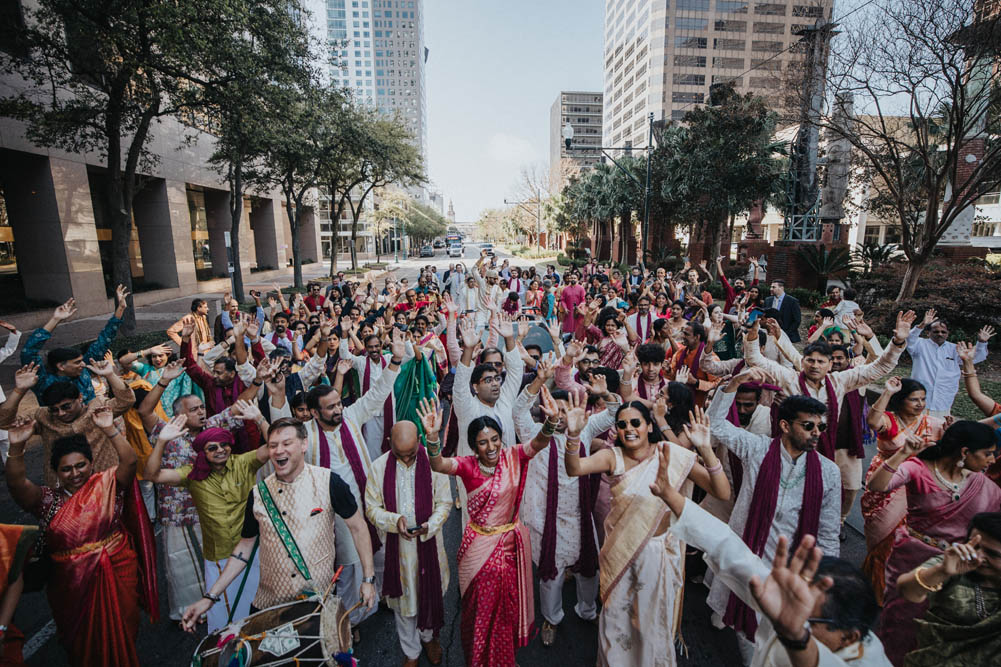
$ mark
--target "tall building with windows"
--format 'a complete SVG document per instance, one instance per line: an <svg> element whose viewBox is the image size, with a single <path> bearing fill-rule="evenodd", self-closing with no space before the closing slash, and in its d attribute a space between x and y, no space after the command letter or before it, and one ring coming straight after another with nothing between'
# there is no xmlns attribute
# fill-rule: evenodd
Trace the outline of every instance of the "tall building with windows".
<svg viewBox="0 0 1001 667"><path fill-rule="evenodd" d="M795 72L805 60L797 32L821 19L830 20L835 0L790 0L775 2L759 2L744 0L606 0L604 52L604 141L611 146L646 146L648 139L647 114L653 111L655 118L680 120L691 107L708 102L710 84L734 81L739 92L761 94L777 109L782 103L780 95L786 74Z"/></svg>
<svg viewBox="0 0 1001 667"><path fill-rule="evenodd" d="M407 123L426 162L427 156L426 83L425 68L429 52L424 41L423 16L423 0L310 0L308 5L313 19L312 31L328 49L321 55L330 83L350 89L358 101L368 104L388 115L398 116ZM349 252L351 217L342 217L337 226L336 234L329 218L330 211L329 198L320 193L319 213L324 257L328 257L333 239L337 236L339 252ZM374 252L374 240L366 222L359 241L359 252L366 253ZM424 193L416 193L422 201L427 199ZM375 200L366 203L370 210Z"/></svg>
<svg viewBox="0 0 1001 667"><path fill-rule="evenodd" d="M562 185L560 175L569 169L583 171L591 168L600 161L600 154L597 149L602 145L602 92L562 91L551 106L550 115L550 184L554 186ZM576 148L587 147L587 151L574 150L567 152L562 135L563 126L569 122L574 131L573 144Z"/></svg>

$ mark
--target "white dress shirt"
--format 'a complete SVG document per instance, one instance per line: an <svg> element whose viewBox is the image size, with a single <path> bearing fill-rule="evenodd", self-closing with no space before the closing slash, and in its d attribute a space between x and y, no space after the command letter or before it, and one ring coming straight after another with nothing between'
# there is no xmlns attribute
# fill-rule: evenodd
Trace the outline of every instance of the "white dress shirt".
<svg viewBox="0 0 1001 667"><path fill-rule="evenodd" d="M928 411L946 412L950 411L958 389L962 362L958 354L956 344L948 341L939 346L928 338L921 338L922 327L913 327L907 340L907 349L913 360L911 377L924 385L926 389L926 403ZM980 363L987 358L987 344L978 340L973 363Z"/></svg>
<svg viewBox="0 0 1001 667"><path fill-rule="evenodd" d="M519 392L525 365L519 352L516 347L513 351L504 351L503 356L506 373L497 402L491 407L484 403L473 394L470 384L473 366L459 362L456 369L453 387L453 406L457 420L458 435L457 456L464 456L473 454L468 442L467 432L469 424L479 416L489 416L497 420L502 429L503 446L514 446L517 442L513 413L515 400Z"/></svg>

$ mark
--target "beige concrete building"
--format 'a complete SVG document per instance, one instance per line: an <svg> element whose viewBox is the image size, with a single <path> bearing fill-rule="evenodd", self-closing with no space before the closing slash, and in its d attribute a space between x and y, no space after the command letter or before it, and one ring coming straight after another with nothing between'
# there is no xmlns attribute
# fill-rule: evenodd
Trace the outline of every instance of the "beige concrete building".
<svg viewBox="0 0 1001 667"><path fill-rule="evenodd" d="M598 149L602 144L602 121L603 97L602 92L562 91L551 106L549 127L550 131L550 183L554 185L561 182L560 174L569 170L576 171L586 171L602 160ZM576 150L567 152L562 135L562 128L568 122L574 130L573 144ZM580 150L586 146L586 151Z"/></svg>
<svg viewBox="0 0 1001 667"><path fill-rule="evenodd" d="M799 39L796 32L820 19L830 19L834 0L789 0L782 2L760 2L744 0L606 0L605 20L603 137L607 145L646 147L648 139L647 115L652 112L656 119L680 120L686 111L708 101L710 84L734 80L739 93L754 92L763 96L777 108L783 104L780 95L784 76L802 63L804 55L795 44Z"/></svg>

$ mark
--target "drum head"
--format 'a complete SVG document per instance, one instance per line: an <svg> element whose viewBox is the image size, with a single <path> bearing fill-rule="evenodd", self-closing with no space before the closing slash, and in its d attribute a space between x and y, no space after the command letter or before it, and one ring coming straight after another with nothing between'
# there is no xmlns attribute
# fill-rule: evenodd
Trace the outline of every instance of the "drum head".
<svg viewBox="0 0 1001 667"><path fill-rule="evenodd" d="M228 666L235 664L244 667L252 664L253 656L253 651L250 642L241 638L234 638L223 647L219 655L218 664ZM235 658L237 662L233 662Z"/></svg>
<svg viewBox="0 0 1001 667"><path fill-rule="evenodd" d="M329 666L335 665L334 655L351 651L352 644L352 635L347 613L340 598L335 595L328 595L323 605L321 613L321 631L323 651L323 656Z"/></svg>

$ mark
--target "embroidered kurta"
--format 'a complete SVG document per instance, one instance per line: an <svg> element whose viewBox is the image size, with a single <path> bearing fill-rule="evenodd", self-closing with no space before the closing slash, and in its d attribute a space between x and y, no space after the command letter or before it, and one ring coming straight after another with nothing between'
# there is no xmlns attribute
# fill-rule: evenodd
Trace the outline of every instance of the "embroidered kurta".
<svg viewBox="0 0 1001 667"><path fill-rule="evenodd" d="M398 533L397 522L401 516L406 517L407 526L417 526L415 504L415 478L417 467L416 461L409 467L399 462L390 451L373 461L366 489L366 515L380 532L380 536L384 542L386 533ZM422 542L438 537L436 543L441 580L441 589L444 594L449 584L449 568L441 530L449 514L453 501L448 476L432 471L433 501L433 512L427 521L428 533L418 538ZM397 598L385 598L389 607L404 617L415 617L418 613L418 558L417 541L399 538L400 578L404 595ZM397 512L389 512L385 507L383 492L386 467L391 463L396 466L396 498Z"/></svg>
<svg viewBox="0 0 1001 667"><path fill-rule="evenodd" d="M742 535L746 524L760 468L773 439L767 435L758 435L734 426L725 418L736 394L719 391L707 410L711 421L713 437L740 458L743 464L743 481L728 524L735 534ZM806 475L806 455L793 460L784 447L780 447L781 459L781 476L776 508L762 559L769 563L774 556L779 536L791 537L796 534L802 506ZM840 519L841 476L837 464L821 455L821 472L823 480L823 495L817 540L817 544L826 555L837 556L840 552L839 530ZM721 578L714 578L707 602L712 609L721 615L725 613L730 592Z"/></svg>

